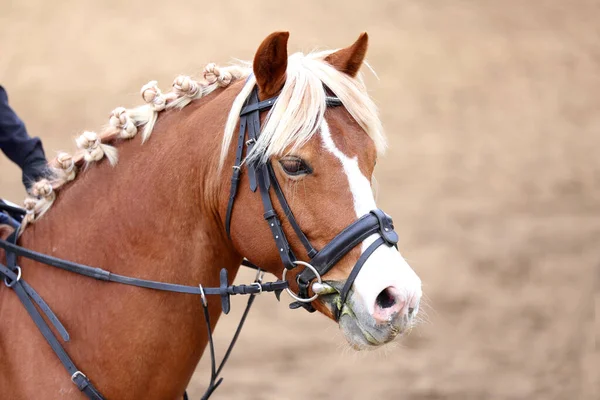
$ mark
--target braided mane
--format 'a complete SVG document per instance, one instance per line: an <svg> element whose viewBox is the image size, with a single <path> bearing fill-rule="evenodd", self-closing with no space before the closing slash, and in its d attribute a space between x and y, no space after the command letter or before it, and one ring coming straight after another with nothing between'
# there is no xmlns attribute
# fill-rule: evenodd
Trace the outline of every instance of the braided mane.
<svg viewBox="0 0 600 400"><path fill-rule="evenodd" d="M250 68L236 65L222 68L211 62L204 68L202 81L197 81L188 76L179 76L173 81L171 92L163 93L159 88L156 81L151 81L142 87L141 96L147 104L131 109L117 107L111 112L108 123L99 134L91 131L85 131L75 140L78 150L73 154L62 152L58 154L56 158L49 162L48 167L51 173L49 177L38 181L32 185L29 195L23 203L27 212L21 228L21 233L28 223L34 222L48 211L56 198L56 192L67 183L75 179L78 171L86 168L105 157L112 166L118 162L118 153L116 148L108 144L116 139L132 139L141 129L142 143L148 140L152 132L160 111L171 109L181 109L194 100L206 96L220 87L226 87L236 80L247 77L251 72Z"/></svg>
<svg viewBox="0 0 600 400"><path fill-rule="evenodd" d="M146 104L132 109L118 107L111 112L108 123L100 133L85 131L75 140L78 150L75 154L60 153L48 165L52 176L35 182L23 204L27 212L21 227L21 233L27 224L35 221L47 212L56 198L56 191L76 177L77 172L106 157L111 166L118 162L118 149L108 144L117 139L130 139L136 136L141 128L142 144L149 139L160 111L184 107L194 100L204 97L220 87L226 87L236 80L248 78L246 83L232 105L226 124L221 151L221 167L226 156L236 129L241 108L257 82L248 63L221 68L211 62L203 70L203 80L197 81L188 76L178 76L173 82L171 91L164 93L159 89L156 81L152 81L142 87L141 94ZM324 86L335 93L349 113L374 141L376 149L380 154L385 148L385 141L376 106L368 95L361 76L354 78L336 70L323 59L334 51L326 51L307 54L297 53L289 57L285 83L274 105L269 112L260 136L249 158L258 157L264 159L281 154L289 148L294 149L305 143L315 134L323 119L326 107Z"/></svg>

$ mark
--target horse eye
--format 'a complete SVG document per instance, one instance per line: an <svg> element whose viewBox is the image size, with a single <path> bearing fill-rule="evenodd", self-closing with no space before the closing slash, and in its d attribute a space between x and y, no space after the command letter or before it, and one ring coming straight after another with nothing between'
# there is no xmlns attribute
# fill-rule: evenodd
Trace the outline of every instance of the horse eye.
<svg viewBox="0 0 600 400"><path fill-rule="evenodd" d="M295 158L286 158L279 160L280 163L283 169L288 175L295 176L301 175L308 174L312 173L312 170L302 159L293 157Z"/></svg>

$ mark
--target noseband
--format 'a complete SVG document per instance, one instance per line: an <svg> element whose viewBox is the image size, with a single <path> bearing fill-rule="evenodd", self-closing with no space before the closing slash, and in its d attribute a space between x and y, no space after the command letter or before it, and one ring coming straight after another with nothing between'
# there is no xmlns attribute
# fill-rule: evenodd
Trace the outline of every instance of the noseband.
<svg viewBox="0 0 600 400"><path fill-rule="evenodd" d="M396 246L398 239L391 217L379 209L373 210L349 225L320 250L315 249L301 229L287 201L275 174L271 162L254 161L246 164L251 191L260 193L264 211L264 217L268 224L284 267L284 273L302 264L305 268L296 277L299 290L298 295L286 289L296 301L290 304L290 309L302 307L311 312L316 311L310 303L317 298L319 293L309 297L309 290L315 278L321 284L321 276L325 275L335 264L354 248L372 235L378 236L363 252L353 268L340 293L340 301L333 303L334 318L338 321L352 285L369 256L382 245ZM244 149L246 155L250 154L260 135L260 112L270 109L275 104L277 96L260 102L256 86L248 98L240 113L240 125L225 223L227 234L231 238L230 226L233 208L241 174ZM299 261L289 244L280 220L273 206L270 194L272 188L287 220L306 251L309 263ZM343 106L340 98L326 96L326 106L331 107ZM312 292L319 292L315 286Z"/></svg>

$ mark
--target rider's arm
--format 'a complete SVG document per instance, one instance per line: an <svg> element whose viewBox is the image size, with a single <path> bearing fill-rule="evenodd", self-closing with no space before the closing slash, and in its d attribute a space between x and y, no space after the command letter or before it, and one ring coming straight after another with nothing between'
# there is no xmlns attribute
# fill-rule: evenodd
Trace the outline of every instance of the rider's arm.
<svg viewBox="0 0 600 400"><path fill-rule="evenodd" d="M4 88L0 85L0 148L4 154L21 168L23 172L23 183L27 188L34 182L45 175L47 163L41 141L38 137L32 138L28 135L25 125L11 108L8 103L8 97Z"/></svg>

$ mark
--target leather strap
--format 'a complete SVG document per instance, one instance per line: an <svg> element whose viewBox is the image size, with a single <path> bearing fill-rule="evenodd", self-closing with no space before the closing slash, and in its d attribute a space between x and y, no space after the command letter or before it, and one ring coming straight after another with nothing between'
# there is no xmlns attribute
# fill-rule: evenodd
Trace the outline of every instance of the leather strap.
<svg viewBox="0 0 600 400"><path fill-rule="evenodd" d="M5 248L7 263L6 267L0 264L4 268L0 268L1 273L11 279L10 286L16 294L30 316L65 368L71 377L72 382L91 400L104 400L103 397L84 374L79 370L70 358L32 301L28 292L25 287L26 283L19 275L13 274L18 268L16 264L16 257L11 251ZM54 321L49 317L53 323L58 322L58 326L62 327L61 335L68 338L66 331L53 312L52 314ZM36 295L45 307L49 310L47 305L36 292ZM11 235L10 240L16 243L16 235ZM20 247L12 243L1 240L1 242L7 243L13 246ZM55 325L59 331L61 330Z"/></svg>
<svg viewBox="0 0 600 400"><path fill-rule="evenodd" d="M269 170L274 191L283 210L286 217L305 249L309 258L313 258L317 253L317 251L312 245L302 230L297 222L275 175L272 165L270 163L266 166Z"/></svg>
<svg viewBox="0 0 600 400"><path fill-rule="evenodd" d="M324 275L344 256L360 243L373 234L378 233L383 236L383 231L387 236L386 242L393 244L397 243L398 238L393 229L393 225L390 218L380 210L374 210L357 220L342 231L335 237L312 258L311 263L318 271L320 275ZM314 274L306 268L298 277L300 283L306 283L315 278ZM383 222L381 218L387 219ZM385 231L386 227L389 231Z"/></svg>
<svg viewBox="0 0 600 400"><path fill-rule="evenodd" d="M256 86L252 91L240 113L240 127L236 151L236 155L231 182L230 193L226 214L225 227L227 235L231 239L230 229L233 207L238 188L242 165L243 149L246 136L246 130L248 130L248 140L246 143L246 155L250 154L260 134L260 112L271 108L276 103L278 96L273 97L259 102L258 93L258 89ZM257 175L262 171L266 188L269 189L270 185L269 173L268 169L263 169L258 165L253 165L247 167L251 190L255 192L258 187ZM290 211L288 215L292 215L290 222L295 231L311 258L316 252L302 231ZM326 96L326 106L331 107L342 106L341 100L336 97ZM280 188L276 193L283 208L289 209ZM276 182L276 178L273 175L273 181ZM291 259L295 259L295 257L287 257Z"/></svg>
<svg viewBox="0 0 600 400"><path fill-rule="evenodd" d="M381 210L377 209L372 211L359 219L347 227L335 237L322 249L312 258L311 263L322 277L345 255L355 247L370 236L374 234L379 234L378 242L380 240L390 246L395 246L398 240L398 236L394 230L392 219ZM309 290L311 281L316 277L312 271L306 268L296 278L300 297L309 297ZM346 282L346 285L350 284L349 290L356 276L362 267L360 262L366 251L357 262ZM295 302L290 304L290 308L297 308L302 307L313 313L315 309L308 303ZM345 296L343 300L342 305L345 301Z"/></svg>
<svg viewBox="0 0 600 400"><path fill-rule="evenodd" d="M95 268L46 255L8 242L0 239L0 247L6 251L23 257L78 274L94 278L99 280L164 291L201 295L201 291L199 287L153 281L130 277L112 273L100 268ZM206 287L202 289L206 295L221 295L255 294L263 292L276 292L284 290L288 287L288 283L280 280L273 282L268 282L262 283L260 287L257 285L228 285L224 291L223 287Z"/></svg>
<svg viewBox="0 0 600 400"><path fill-rule="evenodd" d="M216 366L216 360L213 340L210 323L210 316L208 310L208 304L202 301L202 304L208 333L210 356L211 354L211 375L209 384L201 400L207 400L222 382L223 378L219 378L220 373L224 367L236 343L256 296L254 293L248 299L245 309L230 343L217 369ZM259 274L253 284L263 284ZM184 392L184 400L187 400L187 394Z"/></svg>
<svg viewBox="0 0 600 400"><path fill-rule="evenodd" d="M278 97L278 95L269 99L264 100L257 103L254 102L242 108L240 116L246 115L256 111L262 111L271 108L275 103ZM326 99L326 106L331 107L342 106L343 104L341 100L337 97L327 96Z"/></svg>
<svg viewBox="0 0 600 400"><path fill-rule="evenodd" d="M226 232L229 238L231 238L230 233L231 216L233 208L241 173L241 162L243 155L245 132L247 121L247 117L240 118L240 132L238 137L238 141L236 149L236 153L231 181L230 192L226 216Z"/></svg>
<svg viewBox="0 0 600 400"><path fill-rule="evenodd" d="M276 96L259 102L251 101L247 106L243 107L240 113L240 116L244 116L258 111L259 112L271 108L275 103L278 97ZM256 86L253 90L253 93L257 92ZM255 100L258 101L258 95Z"/></svg>
<svg viewBox="0 0 600 400"><path fill-rule="evenodd" d="M283 231L281 223L273 207L270 197L269 191L264 180L266 175L262 172L267 169L263 164L259 169L257 175L259 189L264 210L264 217L268 224L284 267L289 270L294 268L295 264L293 263L296 259L289 245L286 237Z"/></svg>
<svg viewBox="0 0 600 400"><path fill-rule="evenodd" d="M48 319L59 333L64 342L69 342L70 337L66 329L44 300L32 287L23 280L14 272L6 266L0 263L0 278L6 279L10 286L15 280L20 280L22 284L23 288L26 293L37 305L44 313Z"/></svg>
<svg viewBox="0 0 600 400"><path fill-rule="evenodd" d="M211 383L202 399L207 399L223 380L217 378L223 367L228 359L240 333L256 294L264 292L275 292L277 296L288 287L288 283L283 281L269 282L263 283L258 275L254 283L250 285L227 285L228 278L226 269L221 269L221 285L217 288L203 288L138 279L111 273L99 268L93 268L85 265L63 260L27 249L5 240L0 240L0 248L4 249L7 255L8 266L0 265L0 277L5 277L9 285L13 289L38 328L72 378L73 383L91 400L104 400L104 398L83 373L77 368L31 300L32 297L56 328L65 341L70 340L65 328L43 300L16 272L16 256L22 256L49 265L101 280L137 286L151 289L202 295L205 316L210 344L212 363ZM229 296L237 294L250 294L246 308L230 344L218 369L215 369L214 347L211 330L207 304L203 295L220 295L223 309L226 314L229 310ZM250 267L259 268L248 260L243 260L242 264ZM16 241L16 236L11 239Z"/></svg>
<svg viewBox="0 0 600 400"><path fill-rule="evenodd" d="M333 305L334 309L334 316L336 321L339 321L340 316L350 290L354 282L365 263L374 251L386 242L383 237L379 237L363 252L354 267L347 279L343 288L340 294L340 299L339 303L340 305L339 309L335 301Z"/></svg>
<svg viewBox="0 0 600 400"><path fill-rule="evenodd" d="M246 142L247 148L246 154L247 156L251 154L260 134L260 116L259 112L254 112L247 115L249 121L248 128L248 141ZM251 191L255 192L258 185L256 177L257 171L255 162L253 165L249 165L248 170L249 183ZM250 104L258 102L258 89L254 88L250 95L249 100Z"/></svg>

